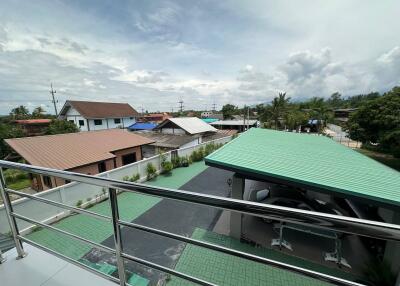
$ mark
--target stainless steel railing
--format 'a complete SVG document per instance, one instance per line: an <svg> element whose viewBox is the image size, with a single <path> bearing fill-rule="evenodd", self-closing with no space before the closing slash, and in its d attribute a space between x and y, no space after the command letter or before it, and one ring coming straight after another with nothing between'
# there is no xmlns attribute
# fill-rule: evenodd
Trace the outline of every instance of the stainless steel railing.
<svg viewBox="0 0 400 286"><path fill-rule="evenodd" d="M25 242L68 261L73 264L85 269L121 285L126 285L124 260L132 261L157 270L176 276L201 285L216 285L184 273L153 263L123 252L121 233L121 226L129 227L157 235L181 241L228 254L279 268L338 285L361 285L361 284L277 261L201 241L134 223L121 220L119 216L119 211L116 190L146 194L170 199L214 207L256 216L341 232L372 237L382 239L400 241L400 226L396 225L353 218L275 206L196 193L186 191L154 187L141 184L122 181L57 170L0 160L0 190L3 200L18 254L18 258L22 258L26 255L24 251L22 242ZM70 206L57 202L13 190L7 188L1 168L11 168L44 175L58 177L68 180L104 187L108 189L112 217L101 215L87 210ZM98 218L112 223L115 249L105 246L52 226L32 219L14 212L9 197L9 193L66 209L70 211ZM94 247L115 255L117 260L118 278L99 272L79 262L28 239L20 235L16 219L18 219L55 231L79 241L89 244Z"/></svg>

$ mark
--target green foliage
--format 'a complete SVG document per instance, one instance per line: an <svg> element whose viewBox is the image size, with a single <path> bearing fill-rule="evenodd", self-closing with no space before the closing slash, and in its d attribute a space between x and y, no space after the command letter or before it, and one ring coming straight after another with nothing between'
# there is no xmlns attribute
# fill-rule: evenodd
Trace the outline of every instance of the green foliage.
<svg viewBox="0 0 400 286"><path fill-rule="evenodd" d="M79 128L72 122L71 122L64 120L52 120L52 121L46 131L47 136L48 135L61 134L68 133L72 133L79 132Z"/></svg>
<svg viewBox="0 0 400 286"><path fill-rule="evenodd" d="M400 157L400 87L395 87L390 92L386 93L382 96L365 102L360 106L358 110L351 115L346 127L352 140L362 141L363 145L367 145L377 143L380 151L390 153L396 156Z"/></svg>
<svg viewBox="0 0 400 286"><path fill-rule="evenodd" d="M33 110L32 114L32 118L36 118L40 119L41 118L45 118L46 116L46 111L40 106L38 107L37 107Z"/></svg>
<svg viewBox="0 0 400 286"><path fill-rule="evenodd" d="M174 167L172 162L168 161L166 161L161 163L162 172L163 174L167 174L171 172Z"/></svg>
<svg viewBox="0 0 400 286"><path fill-rule="evenodd" d="M19 170L13 169L8 169L4 171L4 176L7 184L10 184L15 183L21 180L27 179L29 178L28 173Z"/></svg>
<svg viewBox="0 0 400 286"><path fill-rule="evenodd" d="M173 168L177 168L181 167L182 162L182 158L178 156L174 156L171 158L171 162L173 166Z"/></svg>
<svg viewBox="0 0 400 286"><path fill-rule="evenodd" d="M391 269L391 265L386 261L382 261L375 258L366 264L365 268L364 268L363 272L366 278L372 285L377 286L390 286L395 285L396 279L396 273L394 273Z"/></svg>
<svg viewBox="0 0 400 286"><path fill-rule="evenodd" d="M17 107L12 109L10 113L10 117L15 120L26 119L28 119L30 116L29 111L26 106L21 105Z"/></svg>
<svg viewBox="0 0 400 286"><path fill-rule="evenodd" d="M140 180L140 175L141 174L137 173L133 175L130 180L132 182L138 182L136 181Z"/></svg>
<svg viewBox="0 0 400 286"><path fill-rule="evenodd" d="M0 123L0 159L2 159L6 156L11 152L11 148L8 145L4 140L4 139L13 138L17 138L25 136L23 130L19 127L8 124L2 123Z"/></svg>
<svg viewBox="0 0 400 286"><path fill-rule="evenodd" d="M127 175L123 177L123 181L129 181L130 179L131 178Z"/></svg>
<svg viewBox="0 0 400 286"><path fill-rule="evenodd" d="M156 177L157 175L157 171L155 167L152 163L148 163L146 167L146 169L147 179L150 180Z"/></svg>
<svg viewBox="0 0 400 286"><path fill-rule="evenodd" d="M203 160L204 156L204 150L203 146L198 149L199 150L194 150L190 156L190 158L191 158L193 162L197 162Z"/></svg>
<svg viewBox="0 0 400 286"><path fill-rule="evenodd" d="M76 207L80 208L82 206L83 202L82 200L78 200L76 204Z"/></svg>
<svg viewBox="0 0 400 286"><path fill-rule="evenodd" d="M234 114L236 114L236 113L238 109L237 107L231 104L227 104L222 107L223 118L226 119L231 119Z"/></svg>

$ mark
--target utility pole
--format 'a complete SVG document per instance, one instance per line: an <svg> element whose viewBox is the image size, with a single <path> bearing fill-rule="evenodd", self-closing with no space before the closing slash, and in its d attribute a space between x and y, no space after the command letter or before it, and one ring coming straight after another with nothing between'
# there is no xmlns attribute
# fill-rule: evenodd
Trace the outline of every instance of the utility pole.
<svg viewBox="0 0 400 286"><path fill-rule="evenodd" d="M179 104L179 108L181 114L183 111L184 106L183 103L184 103L182 97L179 102L178 101Z"/></svg>
<svg viewBox="0 0 400 286"><path fill-rule="evenodd" d="M55 98L56 90L53 90L53 87L51 82L51 88L50 93L52 96L52 104L53 102L56 118L58 115L58 113L56 103L59 102L55 100Z"/></svg>
<svg viewBox="0 0 400 286"><path fill-rule="evenodd" d="M216 111L216 105L215 100L212 105L212 111Z"/></svg>

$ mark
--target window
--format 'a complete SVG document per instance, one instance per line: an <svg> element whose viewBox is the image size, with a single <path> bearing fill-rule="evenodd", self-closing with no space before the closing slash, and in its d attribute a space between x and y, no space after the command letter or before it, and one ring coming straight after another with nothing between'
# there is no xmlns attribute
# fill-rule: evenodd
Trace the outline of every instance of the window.
<svg viewBox="0 0 400 286"><path fill-rule="evenodd" d="M121 119L119 118L115 118L114 121L115 124L120 124L121 123Z"/></svg>
<svg viewBox="0 0 400 286"><path fill-rule="evenodd" d="M130 153L132 154L127 154L122 156L122 164L125 165L133 163L137 161L136 157L136 153Z"/></svg>
<svg viewBox="0 0 400 286"><path fill-rule="evenodd" d="M130 120L133 120L135 118L131 117L130 116Z"/></svg>
<svg viewBox="0 0 400 286"><path fill-rule="evenodd" d="M79 120L79 126L84 126L84 120Z"/></svg>
<svg viewBox="0 0 400 286"><path fill-rule="evenodd" d="M106 165L104 161L100 163L99 162L98 167L99 173L105 172L106 170Z"/></svg>
<svg viewBox="0 0 400 286"><path fill-rule="evenodd" d="M102 120L100 119L95 119L94 122L95 125L102 125Z"/></svg>
<svg viewBox="0 0 400 286"><path fill-rule="evenodd" d="M51 178L48 176L43 176L43 181L44 185L50 188L52 187Z"/></svg>

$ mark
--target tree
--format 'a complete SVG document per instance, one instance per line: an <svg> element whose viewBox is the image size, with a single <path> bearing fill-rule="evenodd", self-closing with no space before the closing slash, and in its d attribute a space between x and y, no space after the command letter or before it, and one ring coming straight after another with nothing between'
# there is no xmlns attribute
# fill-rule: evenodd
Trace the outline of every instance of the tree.
<svg viewBox="0 0 400 286"><path fill-rule="evenodd" d="M338 92L336 92L332 94L328 100L328 103L331 107L335 109L339 108L342 104L343 100L342 102L341 94Z"/></svg>
<svg viewBox="0 0 400 286"><path fill-rule="evenodd" d="M13 109L12 110L10 113L10 117L15 120L22 119L26 119L30 117L29 111L25 106L21 105Z"/></svg>
<svg viewBox="0 0 400 286"><path fill-rule="evenodd" d="M64 120L52 120L52 121L46 131L47 136L48 135L61 134L68 133L72 133L79 132L79 128L72 122L71 122Z"/></svg>
<svg viewBox="0 0 400 286"><path fill-rule="evenodd" d="M373 143L378 144L378 149L391 153L400 158L400 87L395 87L390 91L381 96L365 102L360 106L358 110L351 115L347 124L346 129L348 130L350 138L354 140L360 141L367 146Z"/></svg>
<svg viewBox="0 0 400 286"><path fill-rule="evenodd" d="M231 104L227 104L222 107L223 118L226 119L231 119L237 110L237 107Z"/></svg>
<svg viewBox="0 0 400 286"><path fill-rule="evenodd" d="M294 109L289 110L285 115L285 125L291 130L296 130L303 125L305 125L308 123L309 117L308 113L305 112L298 109Z"/></svg>
<svg viewBox="0 0 400 286"><path fill-rule="evenodd" d="M290 101L290 97L286 97L286 93L282 93L280 92L277 97L275 97L271 103L271 105L266 108L264 113L262 116L262 120L265 121L270 121L273 123L274 129L278 129L278 127L281 127L281 123L284 119Z"/></svg>
<svg viewBox="0 0 400 286"><path fill-rule="evenodd" d="M43 118L45 116L45 112L46 112L43 107L39 106L35 108L32 113L32 117L35 118Z"/></svg>
<svg viewBox="0 0 400 286"><path fill-rule="evenodd" d="M0 158L2 159L8 155L11 151L10 147L5 143L4 139L12 138L16 138L25 136L25 135L22 129L18 127L6 124L0 124Z"/></svg>

